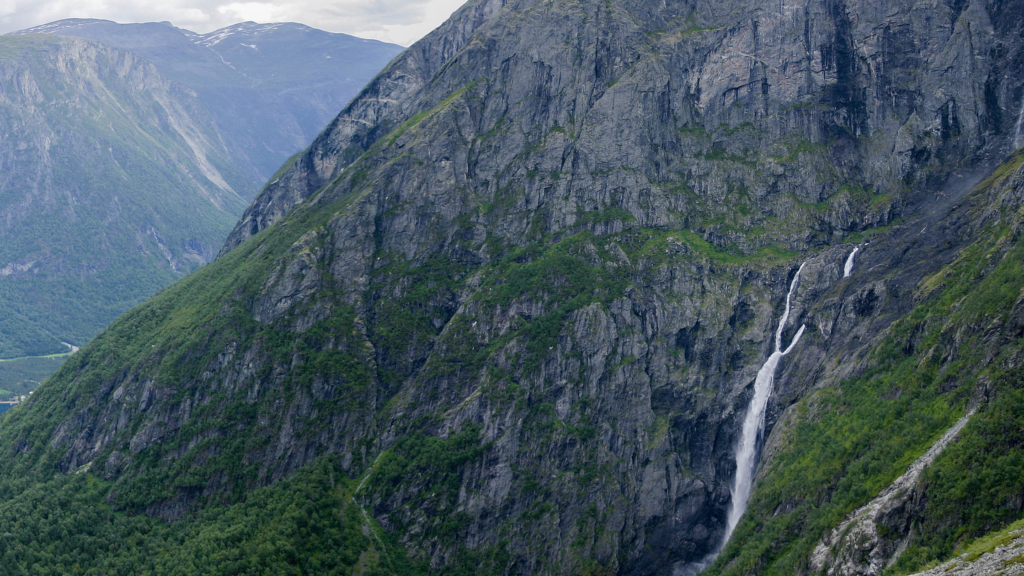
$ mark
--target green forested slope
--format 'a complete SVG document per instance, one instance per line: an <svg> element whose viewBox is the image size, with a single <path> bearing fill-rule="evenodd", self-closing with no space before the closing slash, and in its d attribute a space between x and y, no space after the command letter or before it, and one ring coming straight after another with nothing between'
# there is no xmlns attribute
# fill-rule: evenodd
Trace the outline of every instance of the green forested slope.
<svg viewBox="0 0 1024 576"><path fill-rule="evenodd" d="M5 526L0 551L0 573L7 575L54 574L155 574L166 575L213 574L313 574L390 573L409 566L399 555L393 561L383 540L373 534L380 528L368 523L351 497L355 486L336 465L323 461L270 489L257 490L235 506L213 506L196 518L171 524L117 511L103 501L110 487L89 474L68 476L39 484L0 505L0 523Z"/></svg>

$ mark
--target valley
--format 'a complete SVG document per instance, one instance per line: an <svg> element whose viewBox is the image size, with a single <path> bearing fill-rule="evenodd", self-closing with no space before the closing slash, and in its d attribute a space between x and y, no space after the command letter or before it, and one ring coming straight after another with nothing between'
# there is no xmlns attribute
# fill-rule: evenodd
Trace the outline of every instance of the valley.
<svg viewBox="0 0 1024 576"><path fill-rule="evenodd" d="M0 359L0 383L5 387L0 387L0 402L7 401L28 395L63 363L65 359L78 350L78 346L74 346L64 343L69 348L68 352L16 358Z"/></svg>

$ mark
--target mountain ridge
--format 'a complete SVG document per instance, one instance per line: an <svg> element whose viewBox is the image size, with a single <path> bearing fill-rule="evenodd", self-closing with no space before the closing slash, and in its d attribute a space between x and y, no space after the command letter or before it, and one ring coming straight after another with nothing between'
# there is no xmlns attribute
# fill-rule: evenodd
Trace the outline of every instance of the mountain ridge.
<svg viewBox="0 0 1024 576"><path fill-rule="evenodd" d="M401 50L400 46L320 30L294 23L263 24L240 23L204 35L181 29L167 23L120 24L112 21L92 19L64 19L7 35L42 33L86 37L117 48L134 52L154 63L164 75L196 91L203 103L213 114L221 131L238 156L246 158L261 182L274 172L282 161L306 146L349 99L356 94L361 85ZM263 52L249 47L258 44L269 48ZM255 124L250 118L261 118Z"/></svg>

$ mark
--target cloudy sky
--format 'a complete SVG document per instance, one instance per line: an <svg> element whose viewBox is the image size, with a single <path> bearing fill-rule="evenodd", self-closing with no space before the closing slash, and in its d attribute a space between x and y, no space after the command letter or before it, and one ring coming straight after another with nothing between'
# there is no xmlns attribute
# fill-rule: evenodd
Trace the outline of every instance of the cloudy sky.
<svg viewBox="0 0 1024 576"><path fill-rule="evenodd" d="M66 18L100 18L124 23L138 22L169 21L179 27L203 33L242 21L271 22L298 22L320 29L393 42L408 46L447 19L466 0L277 0L255 1L198 0L0 0L0 34L30 27Z"/></svg>

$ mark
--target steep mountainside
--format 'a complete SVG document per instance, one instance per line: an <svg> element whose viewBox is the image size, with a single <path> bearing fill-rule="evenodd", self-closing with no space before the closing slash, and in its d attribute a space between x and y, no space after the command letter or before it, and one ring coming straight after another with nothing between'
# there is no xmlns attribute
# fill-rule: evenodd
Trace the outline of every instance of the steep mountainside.
<svg viewBox="0 0 1024 576"><path fill-rule="evenodd" d="M228 146L247 168L254 169L260 181L265 181L288 157L305 147L384 65L402 50L401 46L335 33L330 33L294 23L271 24L241 23L203 35L174 27L167 23L122 24L97 19L66 19L15 33L41 33L89 38L110 46L133 52L155 64L163 75L194 90L200 101L211 113Z"/></svg>
<svg viewBox="0 0 1024 576"><path fill-rule="evenodd" d="M237 192L254 186L238 168L194 93L160 75L153 65L133 55L86 40L37 35L0 38L0 241L0 358L67 352L61 340L80 345L125 310L187 272L210 260L244 202Z"/></svg>
<svg viewBox="0 0 1024 576"><path fill-rule="evenodd" d="M472 0L445 24L394 60L312 143L267 185L236 226L220 258L115 322L0 424L0 516L32 519L0 545L15 567L85 561L88 569L187 573L189 565L227 574L257 566L404 573L625 574L714 573L908 573L1024 515L1021 304L1024 291L1024 171L1019 146L1024 105L1024 4L1019 0L980 2L715 2ZM768 359L780 363L749 442L761 459L749 507L721 554L732 505L744 421ZM61 547L28 537L43 530L81 531L81 544ZM136 533L148 535L84 560L87 546ZM46 515L57 503L76 514ZM325 537L311 545L303 531Z"/></svg>

